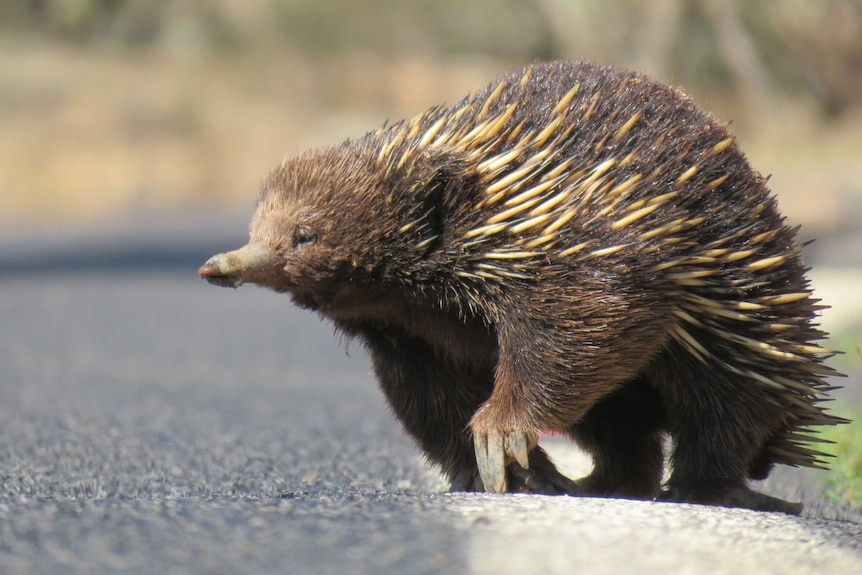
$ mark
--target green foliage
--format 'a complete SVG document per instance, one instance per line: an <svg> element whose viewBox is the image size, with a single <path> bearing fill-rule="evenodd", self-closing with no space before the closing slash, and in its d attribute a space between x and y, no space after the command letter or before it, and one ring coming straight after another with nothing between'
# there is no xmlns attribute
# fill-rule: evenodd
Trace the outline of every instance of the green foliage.
<svg viewBox="0 0 862 575"><path fill-rule="evenodd" d="M831 465L832 469L831 475L828 481L827 498L837 503L846 503L862 507L862 413L857 412L841 414L845 417L853 420L850 424L827 428L822 431L823 437L836 443L824 446L824 451L836 456Z"/></svg>
<svg viewBox="0 0 862 575"><path fill-rule="evenodd" d="M553 34L538 2L515 0L417 0L409 2L390 0L369 0L362 2L303 0L246 0L241 3L222 0L74 0L5 0L0 5L0 29L19 30L23 27L60 40L89 44L107 42L122 45L169 45L177 34L188 38L190 32L205 49L217 49L261 43L276 43L313 55L338 54L357 50L378 53L420 52L436 56L454 53L475 52L491 54L495 57L525 60L554 57Z"/></svg>
<svg viewBox="0 0 862 575"><path fill-rule="evenodd" d="M339 57L356 52L383 56L413 54L435 58L467 54L520 64L537 59L569 58L593 60L642 69L712 100L728 96L764 107L777 91L818 101L824 113L835 115L862 102L862 44L857 25L862 17L862 0L834 0L819 2L672 0L417 0L406 2L394 0L106 0L3 0L0 4L0 32L34 34L56 41L121 48L135 46L217 52L261 46L268 50L284 48L309 56Z"/></svg>
<svg viewBox="0 0 862 575"><path fill-rule="evenodd" d="M840 371L846 371L852 369L858 369L862 364L862 334L858 330L854 330L832 335L827 346L842 352L832 359L833 366Z"/></svg>
<svg viewBox="0 0 862 575"><path fill-rule="evenodd" d="M271 3L274 31L286 42L296 48L316 54L355 50L383 53L416 52L438 56L456 53L480 52L494 55L500 58L531 59L554 56L548 45L553 35L537 2L516 0L415 0L408 2L389 0L372 0L360 3L348 2L310 2L306 0L286 0Z"/></svg>
<svg viewBox="0 0 862 575"><path fill-rule="evenodd" d="M30 31L55 40L85 44L113 44L121 46L155 45L171 42L177 31L183 36L189 28L207 47L217 47L224 36L227 24L224 20L227 15L222 9L223 2L210 2L206 0L45 0L4 0L0 5L0 29L17 32Z"/></svg>

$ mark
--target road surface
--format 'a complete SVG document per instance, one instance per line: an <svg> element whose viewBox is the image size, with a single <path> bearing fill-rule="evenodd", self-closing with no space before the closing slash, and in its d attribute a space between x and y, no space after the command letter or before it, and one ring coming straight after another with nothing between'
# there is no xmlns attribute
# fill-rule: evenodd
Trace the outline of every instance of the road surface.
<svg viewBox="0 0 862 575"><path fill-rule="evenodd" d="M236 291L208 286L194 272L210 254L240 245L245 225L237 218L214 218L192 230L180 219L80 234L8 232L0 241L0 574L27 573L639 573L862 573L862 522L821 502L818 489L805 474L783 471L765 488L780 496L806 498L809 516L797 517L697 506L598 499L512 495L447 494L441 480L401 432L376 389L361 344L340 341L312 314L294 309L284 297L248 286ZM560 459L580 465L576 451L558 442L550 446Z"/></svg>

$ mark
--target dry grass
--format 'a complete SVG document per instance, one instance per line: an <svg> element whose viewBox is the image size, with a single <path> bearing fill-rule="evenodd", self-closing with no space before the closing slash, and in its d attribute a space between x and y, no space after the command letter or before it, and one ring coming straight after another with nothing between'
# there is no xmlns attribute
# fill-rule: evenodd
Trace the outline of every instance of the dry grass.
<svg viewBox="0 0 862 575"><path fill-rule="evenodd" d="M312 60L281 51L260 49L230 56L172 55L157 51L113 52L18 41L0 46L4 56L0 64L0 220L54 220L79 221L144 209L251 206L261 177L287 153L339 141L377 127L384 119L410 116L437 102L451 102L512 66L485 58L433 60L416 56L392 57L359 53L347 57ZM798 103L792 108L766 110L734 127L757 168L773 175L771 183L790 219L823 228L842 216L846 204L862 197L862 117L824 124ZM725 102L703 102L708 107L726 110Z"/></svg>
<svg viewBox="0 0 862 575"><path fill-rule="evenodd" d="M419 59L385 63L370 57L355 56L349 61L315 63L288 56L262 53L220 58L173 57L152 52L119 56L54 46L19 46L3 46L6 57L0 60L0 196L0 210L5 218L50 219L59 217L85 219L142 208L169 208L178 206L251 204L261 177L286 154L356 135L378 126L389 115L411 114L440 99L449 100L484 82L498 71L492 63L464 61L438 66Z"/></svg>

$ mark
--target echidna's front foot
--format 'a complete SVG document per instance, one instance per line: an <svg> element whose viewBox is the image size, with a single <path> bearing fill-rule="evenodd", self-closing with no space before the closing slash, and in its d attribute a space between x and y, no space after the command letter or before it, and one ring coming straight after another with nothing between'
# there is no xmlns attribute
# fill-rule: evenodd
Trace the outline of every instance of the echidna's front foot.
<svg viewBox="0 0 862 575"><path fill-rule="evenodd" d="M463 470L450 476L450 492L480 492L484 491L481 479L475 469L470 470Z"/></svg>
<svg viewBox="0 0 862 575"><path fill-rule="evenodd" d="M478 470L486 492L501 493L507 491L506 466L514 460L525 471L530 468L529 455L530 451L536 446L537 438L520 431L483 433L474 430L474 445Z"/></svg>
<svg viewBox="0 0 862 575"><path fill-rule="evenodd" d="M552 495L580 495L580 490L578 484L560 473L551 465L549 469L539 469L534 466L526 470L514 461L507 467L508 491Z"/></svg>
<svg viewBox="0 0 862 575"><path fill-rule="evenodd" d="M551 495L578 495L582 493L578 484L560 473L541 448L535 448L529 454L529 468L525 469L514 460L505 467L506 491L511 492L531 493ZM456 492L466 491L471 492L480 492L485 491L483 481L477 468L458 471L450 476L451 486L449 491Z"/></svg>
<svg viewBox="0 0 862 575"><path fill-rule="evenodd" d="M719 495L707 497L699 496L695 493L678 487L670 486L660 494L659 500L705 504L729 507L745 508L757 511L778 512L794 515L800 514L803 508L802 503L786 501L742 487L731 488L724 491Z"/></svg>

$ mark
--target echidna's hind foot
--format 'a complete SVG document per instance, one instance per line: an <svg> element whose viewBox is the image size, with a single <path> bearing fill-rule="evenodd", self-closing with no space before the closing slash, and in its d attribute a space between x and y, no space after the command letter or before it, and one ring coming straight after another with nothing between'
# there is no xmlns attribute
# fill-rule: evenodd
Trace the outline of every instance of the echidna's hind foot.
<svg viewBox="0 0 862 575"><path fill-rule="evenodd" d="M715 505L727 507L745 508L757 511L778 512L794 515L800 514L803 508L802 502L790 502L764 494L756 492L744 487L729 488L718 494L705 496L694 490L689 490L671 485L661 492L660 500L668 501Z"/></svg>
<svg viewBox="0 0 862 575"><path fill-rule="evenodd" d="M665 421L661 399L645 378L637 378L603 399L596 405L577 423L569 429L569 433L578 444L592 456L595 468L590 475L577 481L582 495L646 499L654 499L659 492L664 461L662 446Z"/></svg>
<svg viewBox="0 0 862 575"><path fill-rule="evenodd" d="M715 343L702 349L708 357L715 357L716 367L711 361L693 356L677 342L671 341L663 356L653 363L651 377L664 400L669 432L674 441L671 465L673 471L661 498L667 500L798 514L802 506L751 491L746 487L749 476L764 477L770 470L771 460L763 455L765 445L788 425L786 410L776 398L772 389L758 381L728 374L727 367L734 358L727 349ZM689 326L687 333L696 341L708 342L708 334Z"/></svg>

